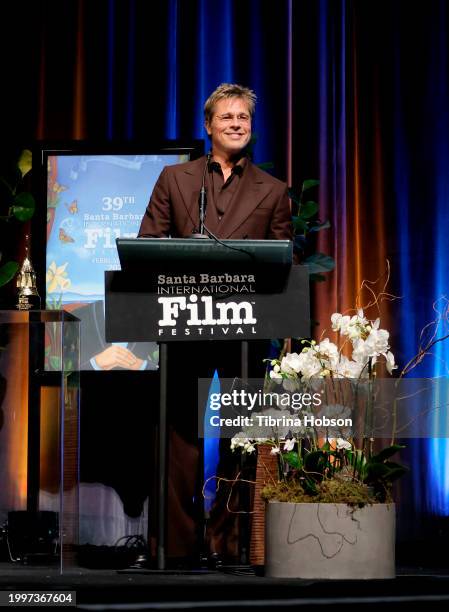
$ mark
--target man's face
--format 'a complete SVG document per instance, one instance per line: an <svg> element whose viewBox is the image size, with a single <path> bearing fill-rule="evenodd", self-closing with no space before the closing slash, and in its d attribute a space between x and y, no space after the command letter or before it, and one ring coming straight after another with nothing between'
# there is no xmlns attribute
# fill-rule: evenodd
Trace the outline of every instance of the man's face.
<svg viewBox="0 0 449 612"><path fill-rule="evenodd" d="M214 109L211 121L205 125L208 134L211 138L213 152L227 156L233 156L237 154L245 148L249 142L251 137L251 117L248 108L248 104L243 98L235 97L223 99L216 103Z"/></svg>

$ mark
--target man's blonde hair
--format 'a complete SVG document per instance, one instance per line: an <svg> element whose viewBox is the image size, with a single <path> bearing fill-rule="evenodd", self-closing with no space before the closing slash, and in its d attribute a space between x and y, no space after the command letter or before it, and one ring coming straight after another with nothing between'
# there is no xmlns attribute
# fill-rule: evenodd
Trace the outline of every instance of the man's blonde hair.
<svg viewBox="0 0 449 612"><path fill-rule="evenodd" d="M216 103L223 99L229 99L227 98L237 97L245 99L248 105L248 109L251 117L253 117L257 98L254 91L246 87L236 84L222 83L212 93L206 101L204 107L204 113L206 124L211 122Z"/></svg>

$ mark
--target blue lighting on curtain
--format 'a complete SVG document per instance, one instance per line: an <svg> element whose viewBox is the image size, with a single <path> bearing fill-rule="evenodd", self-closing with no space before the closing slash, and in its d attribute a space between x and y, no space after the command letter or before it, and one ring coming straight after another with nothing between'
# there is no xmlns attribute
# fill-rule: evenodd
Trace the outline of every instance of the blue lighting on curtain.
<svg viewBox="0 0 449 612"><path fill-rule="evenodd" d="M204 118L203 109L204 103L207 97L205 64L206 46L206 39L205 34L207 26L207 17L205 9L206 0L200 0L198 18L198 44L196 92L195 93L195 110L196 114L194 120L193 129L195 138L200 139L207 139L207 134L204 128Z"/></svg>
<svg viewBox="0 0 449 612"><path fill-rule="evenodd" d="M251 30L251 49L250 53L251 65L251 79L249 84L241 83L244 85L249 85L256 93L257 97L256 112L252 127L253 133L257 137L254 153L253 162L260 163L272 161L270 154L272 150L269 141L269 131L262 128L265 124L265 119L269 114L267 97L264 92L264 63L266 60L264 56L264 47L262 35L263 30L261 22L259 1L252 0L251 5L251 13L253 17L253 26Z"/></svg>
<svg viewBox="0 0 449 612"><path fill-rule="evenodd" d="M113 139L113 126L114 104L114 86L115 44L115 0L108 0L108 55L107 84L107 139Z"/></svg>
<svg viewBox="0 0 449 612"><path fill-rule="evenodd" d="M397 235L399 271L399 294L404 297L398 304L401 334L397 334L403 363L406 363L417 351L416 340L419 333L416 314L416 310L413 306L414 289L413 284L413 276L416 272L410 264L410 255L412 247L411 237L413 222L413 218L410 213L411 201L410 188L411 172L406 135L407 127L404 120L403 107L403 85L401 77L400 39L398 34L395 50L394 63L394 143L393 148L394 164L394 188L398 220ZM413 498L413 504L419 514L425 506L425 493L421 474L412 472L413 484L411 491ZM425 459L426 455L425 440L405 440L411 459L411 465L420 465ZM401 17L401 11L396 9L395 23L400 23ZM410 374L416 376L417 372Z"/></svg>
<svg viewBox="0 0 449 612"><path fill-rule="evenodd" d="M332 192L332 187L326 179L328 171L329 165L328 155L332 155L334 151L332 147L334 143L330 142L328 119L329 91L329 78L330 74L329 65L329 45L330 47L329 34L327 3L321 0L319 14L319 32L318 37L319 59L319 101L320 105L319 114L319 151L320 173L320 201L328 202Z"/></svg>
<svg viewBox="0 0 449 612"><path fill-rule="evenodd" d="M442 14L437 18L434 13L431 20L434 27L427 43L430 53L428 76L417 86L424 90L422 116L412 118L421 126L421 145L409 142L407 136L410 129L404 109L407 94L401 79L401 39L397 37L395 62L394 171L394 187L397 210L397 242L400 259L400 340L402 353L406 361L417 354L420 331L435 315L432 306L443 307L442 298L449 297L449 280L447 262L449 250L447 237L449 233L449 98L446 56L448 52L445 30L446 16ZM422 471L412 472L414 505L418 513L423 512L439 515L449 515L449 444L446 438L434 437L429 439L407 440L406 444L410 449L412 466L422 466ZM446 341L436 345L420 365L409 373L411 377L429 377L448 376L446 367L449 363L449 345ZM435 437L449 429L447 411L436 410L433 419ZM420 180L415 171L417 164L428 185L425 201L417 186ZM434 395L434 405L448 405L449 398ZM445 2L439 2L435 12L446 12ZM394 19L398 25L402 22L403 14L398 10ZM440 324L436 337L442 336L448 332Z"/></svg>
<svg viewBox="0 0 449 612"><path fill-rule="evenodd" d="M447 68L448 70L447 57L448 49L446 36L447 6L445 2L439 2L439 18L436 23L438 31L433 33L433 56L429 73L429 117L432 117L434 146L433 147L435 174L435 233L433 246L434 252L434 298L441 309L445 307L443 296L449 297L448 269L447 262L449 254L448 244L449 222L449 101ZM433 493L429 497L430 509L437 514L449 515L449 439L434 438L429 441L429 455L430 489ZM447 341L436 345L434 349L434 376L447 375L447 365L449 361L449 347ZM434 421L435 433L448 430L449 418L445 410L435 412ZM447 406L449 398L438 397L438 405ZM441 324L438 335L443 336L447 332Z"/></svg>
<svg viewBox="0 0 449 612"><path fill-rule="evenodd" d="M166 137L169 139L176 139L178 136L178 116L177 112L178 100L177 80L178 82L177 60L178 50L177 46L178 42L178 0L169 0L168 11L168 42L167 57L168 61L167 88L168 86L167 97L166 130Z"/></svg>
<svg viewBox="0 0 449 612"><path fill-rule="evenodd" d="M128 54L127 77L127 83L125 128L126 138L128 139L132 139L134 132L134 98L135 76L135 45L136 25L135 21L136 17L135 10L135 0L130 0L129 5L129 19L128 42Z"/></svg>
<svg viewBox="0 0 449 612"><path fill-rule="evenodd" d="M226 0L220 3L214 3L201 0L198 9L198 42L197 47L198 51L196 59L197 65L197 79L195 113L193 124L194 137L208 141L207 133L204 128L204 118L203 109L204 103L211 92L223 82L234 82L234 50L233 9L232 0Z"/></svg>
<svg viewBox="0 0 449 612"><path fill-rule="evenodd" d="M407 138L407 126L403 111L404 103L403 83L401 77L401 31L398 26L398 31L393 59L394 67L394 89L393 93L394 109L394 142L393 146L394 164L394 189L398 221L396 238L399 252L400 294L404 298L398 303L401 319L401 334L397 334L405 364L416 352L416 339L419 333L416 314L416 308L412 308L414 287L413 278L417 271L410 266L410 256L413 246L411 237L413 229L414 220L411 207L411 167L408 153L409 149ZM399 7L395 5L394 23L400 25L402 18L402 12ZM420 318L422 313L418 313Z"/></svg>
<svg viewBox="0 0 449 612"><path fill-rule="evenodd" d="M346 94L347 83L346 79L347 43L346 4L342 1L340 22L334 22L326 0L321 0L320 4L318 29L319 91L319 161L320 191L319 199L327 208L325 216L332 219L332 223L342 235L341 242L345 244L346 234L347 194L346 186L347 174L347 130L346 117L348 112ZM335 239L334 247L336 256L338 256L338 243ZM337 290L337 305L339 308L341 297Z"/></svg>

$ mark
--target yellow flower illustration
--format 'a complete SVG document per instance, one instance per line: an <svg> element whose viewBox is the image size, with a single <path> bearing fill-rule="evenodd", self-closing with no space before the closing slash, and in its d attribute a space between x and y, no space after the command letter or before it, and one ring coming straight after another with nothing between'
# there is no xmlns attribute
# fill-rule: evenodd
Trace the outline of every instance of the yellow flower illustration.
<svg viewBox="0 0 449 612"><path fill-rule="evenodd" d="M50 265L46 274L47 289L48 293L52 293L56 291L58 287L62 290L65 290L69 288L71 284L71 280L67 277L67 273L65 270L69 262L67 262L60 266L56 265L54 260Z"/></svg>

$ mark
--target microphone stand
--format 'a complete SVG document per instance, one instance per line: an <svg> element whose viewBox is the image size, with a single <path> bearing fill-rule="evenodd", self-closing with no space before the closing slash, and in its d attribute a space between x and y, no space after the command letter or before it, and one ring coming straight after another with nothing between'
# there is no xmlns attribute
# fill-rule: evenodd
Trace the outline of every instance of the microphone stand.
<svg viewBox="0 0 449 612"><path fill-rule="evenodd" d="M207 196L206 192L205 183L206 172L208 168L211 156L210 151L207 155L202 178L202 182L199 197L199 232L193 232L190 236L190 238L201 239L209 239L209 237L204 231L204 223L206 210L207 200Z"/></svg>

